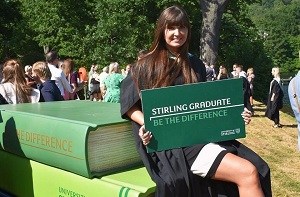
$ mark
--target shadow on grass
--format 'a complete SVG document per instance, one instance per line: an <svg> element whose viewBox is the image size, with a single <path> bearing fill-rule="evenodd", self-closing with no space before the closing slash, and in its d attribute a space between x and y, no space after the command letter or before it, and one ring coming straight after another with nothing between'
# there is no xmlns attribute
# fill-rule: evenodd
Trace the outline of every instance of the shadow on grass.
<svg viewBox="0 0 300 197"><path fill-rule="evenodd" d="M264 108L254 108L254 112L265 112L267 110Z"/></svg>
<svg viewBox="0 0 300 197"><path fill-rule="evenodd" d="M295 128L297 128L297 124L293 124L289 125L282 125L282 127Z"/></svg>
<svg viewBox="0 0 300 197"><path fill-rule="evenodd" d="M254 117L265 117L265 115L260 115L262 114L253 113L255 114L251 116Z"/></svg>
<svg viewBox="0 0 300 197"><path fill-rule="evenodd" d="M255 103L253 107L255 112L265 112L266 110L266 105L262 103ZM282 109L280 109L280 111L289 115L293 117L295 117L290 105L288 104L284 104L284 105Z"/></svg>
<svg viewBox="0 0 300 197"><path fill-rule="evenodd" d="M285 104L281 110L282 112L294 117L295 117L290 105L286 104Z"/></svg>
<svg viewBox="0 0 300 197"><path fill-rule="evenodd" d="M255 108L255 107L264 108L266 107L266 105L262 103L256 103L252 106Z"/></svg>

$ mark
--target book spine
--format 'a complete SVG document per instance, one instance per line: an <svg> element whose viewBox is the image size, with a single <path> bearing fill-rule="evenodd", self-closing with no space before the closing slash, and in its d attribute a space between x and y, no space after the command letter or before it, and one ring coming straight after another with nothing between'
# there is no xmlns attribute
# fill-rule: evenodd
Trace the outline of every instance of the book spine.
<svg viewBox="0 0 300 197"><path fill-rule="evenodd" d="M22 113L14 113L10 111L1 111L2 121L0 124L0 135L1 133L0 141L2 148L7 151L39 162L73 172L82 176L91 177L87 160L87 152L86 143L89 126L87 125L64 121L60 119L48 118L45 116L31 116L30 114Z"/></svg>
<svg viewBox="0 0 300 197"><path fill-rule="evenodd" d="M131 188L110 183L97 178L91 179L87 178L56 168L37 162L11 154L4 151L0 151L0 161L0 188L14 195L26 197L37 196L69 197L93 197L97 196L110 197L137 197L139 196L144 197L149 196Z"/></svg>

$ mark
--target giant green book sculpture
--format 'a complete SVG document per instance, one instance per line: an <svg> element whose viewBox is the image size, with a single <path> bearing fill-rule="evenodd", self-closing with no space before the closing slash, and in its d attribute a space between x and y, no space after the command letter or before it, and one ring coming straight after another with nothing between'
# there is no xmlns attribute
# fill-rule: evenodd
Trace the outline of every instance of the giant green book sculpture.
<svg viewBox="0 0 300 197"><path fill-rule="evenodd" d="M146 130L151 131L153 136L148 146L146 151L151 152L180 147L190 146L199 143L204 143L229 140L245 137L245 125L241 114L244 108L243 97L242 78L238 79L232 79L209 82L175 86L169 87L146 90L142 90L142 104L144 115L145 126Z"/></svg>
<svg viewBox="0 0 300 197"><path fill-rule="evenodd" d="M145 168L138 168L110 175L106 178L108 181L102 179L107 176L105 176L100 179L96 178L90 179L56 168L14 155L4 151L0 151L0 189L19 197L34 197L32 196L41 197L78 197L147 197L154 193L155 189L155 184L151 180ZM122 182L126 177L127 181Z"/></svg>
<svg viewBox="0 0 300 197"><path fill-rule="evenodd" d="M31 104L1 105L0 116L1 120L0 127L0 143L3 149L9 152L22 156L90 178L94 176L100 176L142 164L136 151L130 123L124 120L120 116L120 109L119 104L113 103L104 103L85 101L62 101L60 102L52 102Z"/></svg>

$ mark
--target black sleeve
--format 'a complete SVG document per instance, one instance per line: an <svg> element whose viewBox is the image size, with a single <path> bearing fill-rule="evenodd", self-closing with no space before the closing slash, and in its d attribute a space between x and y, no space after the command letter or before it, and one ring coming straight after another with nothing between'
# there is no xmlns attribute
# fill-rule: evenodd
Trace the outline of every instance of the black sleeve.
<svg viewBox="0 0 300 197"><path fill-rule="evenodd" d="M0 94L0 105L4 104L8 104L8 103L4 97Z"/></svg>
<svg viewBox="0 0 300 197"><path fill-rule="evenodd" d="M197 57L193 55L189 54L189 58L190 60L191 66L196 73L198 77L198 81L201 82L205 82L206 80L206 69L204 63Z"/></svg>
<svg viewBox="0 0 300 197"><path fill-rule="evenodd" d="M276 93L275 94L273 105L273 108L276 109L281 109L283 106L283 99L284 95L282 90L278 82L276 82L278 81L274 82L274 85L272 89L272 93Z"/></svg>
<svg viewBox="0 0 300 197"><path fill-rule="evenodd" d="M136 86L132 78L131 74L130 72L124 80L122 80L120 92L121 97L120 100L121 109L121 114L122 118L127 119L128 119L127 115L126 114L130 108L132 108L135 104L139 104L140 102L140 97Z"/></svg>
<svg viewBox="0 0 300 197"><path fill-rule="evenodd" d="M243 78L243 86L244 102L244 107L246 107L249 111L253 112L253 108L250 102L251 91L250 88L250 83L248 81L245 77L241 77Z"/></svg>

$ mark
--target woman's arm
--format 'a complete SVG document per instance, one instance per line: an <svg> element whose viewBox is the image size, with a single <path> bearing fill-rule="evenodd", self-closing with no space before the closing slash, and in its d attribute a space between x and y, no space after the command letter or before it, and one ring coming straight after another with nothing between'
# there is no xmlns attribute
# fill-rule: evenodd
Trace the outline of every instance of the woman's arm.
<svg viewBox="0 0 300 197"><path fill-rule="evenodd" d="M151 132L145 130L144 119L144 117L143 113L137 105L135 105L131 108L130 108L126 114L129 118L137 123L141 126L139 130L139 135L144 145L148 145L152 137L152 136Z"/></svg>
<svg viewBox="0 0 300 197"><path fill-rule="evenodd" d="M126 114L129 118L137 123L142 126L143 124L144 126L144 117L143 113L140 108L136 105L133 105L128 111Z"/></svg>

